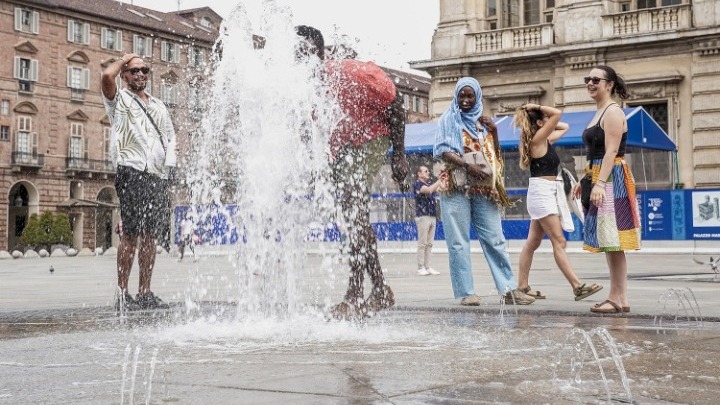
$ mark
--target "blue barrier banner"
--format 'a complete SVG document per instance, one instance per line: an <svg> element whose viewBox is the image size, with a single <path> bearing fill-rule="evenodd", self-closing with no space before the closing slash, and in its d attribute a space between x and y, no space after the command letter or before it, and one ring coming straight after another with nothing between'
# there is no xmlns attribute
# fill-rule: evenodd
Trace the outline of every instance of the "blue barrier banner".
<svg viewBox="0 0 720 405"><path fill-rule="evenodd" d="M682 240L686 239L686 226L685 203L685 190L673 190L671 193L672 204L671 202L672 218L672 240Z"/></svg>
<svg viewBox="0 0 720 405"><path fill-rule="evenodd" d="M672 205L671 192L667 190L645 191L637 193L640 204L640 209L642 232L642 240L669 240L673 239L672 228Z"/></svg>
<svg viewBox="0 0 720 405"><path fill-rule="evenodd" d="M716 240L720 239L720 190L715 189L709 190L686 190L685 200L686 214L689 232L688 239L709 239Z"/></svg>
<svg viewBox="0 0 720 405"><path fill-rule="evenodd" d="M650 190L637 193L642 227L642 240L690 240L697 239L720 240L720 189L704 189L700 190ZM195 233L204 244L233 244L244 239L244 231L235 228L232 220L238 208L234 205L198 208L192 211L188 206L175 206L175 240L180 241L180 224L186 215L193 217L196 224ZM372 224L378 239L382 241L408 241L417 240L417 231L415 222L379 222ZM503 232L506 239L526 240L529 231L530 219L509 219L502 221ZM336 241L343 238L343 231L333 224L328 228L308 229L308 241ZM574 215L575 232L565 233L568 241L582 241L582 223ZM392 194L373 195L373 199L387 199L412 198L410 193L394 193ZM444 230L442 222L437 221L435 240L444 240ZM468 229L471 240L478 240L474 229Z"/></svg>

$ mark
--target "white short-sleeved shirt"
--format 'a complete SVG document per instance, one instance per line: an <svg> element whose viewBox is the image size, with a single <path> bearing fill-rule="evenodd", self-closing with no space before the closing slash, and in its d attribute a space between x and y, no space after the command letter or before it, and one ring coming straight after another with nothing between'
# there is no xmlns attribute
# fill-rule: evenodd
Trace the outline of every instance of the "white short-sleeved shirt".
<svg viewBox="0 0 720 405"><path fill-rule="evenodd" d="M117 90L114 100L107 99L103 94L104 106L112 124L111 133L110 155L115 166L120 165L127 166L154 174L167 179L168 169L165 165L167 148L175 146L175 133L169 113L162 101L149 95L147 104L126 89ZM151 116L160 131L156 130L147 114ZM143 110L142 106L146 109L147 115Z"/></svg>

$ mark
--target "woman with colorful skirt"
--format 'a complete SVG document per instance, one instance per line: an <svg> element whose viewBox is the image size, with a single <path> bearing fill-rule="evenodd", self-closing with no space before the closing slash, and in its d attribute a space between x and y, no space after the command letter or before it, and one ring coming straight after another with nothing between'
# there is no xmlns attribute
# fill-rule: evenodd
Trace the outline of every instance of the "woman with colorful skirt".
<svg viewBox="0 0 720 405"><path fill-rule="evenodd" d="M596 66L584 80L588 93L596 103L597 109L595 116L583 133L583 140L587 150L588 165L586 169L586 177L575 190L576 196L582 196L585 213L583 233L584 244L583 249L594 253L605 252L610 274L610 291L607 299L591 308L592 313L621 313L630 311L627 294L627 264L625 251L640 249L640 231L641 227L635 189L634 179L629 166L623 158L626 152L627 130L627 122L623 110L613 99L614 94L623 99L629 97L624 80L609 66Z"/></svg>

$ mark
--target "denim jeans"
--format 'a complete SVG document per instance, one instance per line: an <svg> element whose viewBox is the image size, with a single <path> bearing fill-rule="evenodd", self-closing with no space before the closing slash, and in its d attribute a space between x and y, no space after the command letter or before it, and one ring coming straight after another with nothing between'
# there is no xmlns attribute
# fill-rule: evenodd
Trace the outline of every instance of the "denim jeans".
<svg viewBox="0 0 720 405"><path fill-rule="evenodd" d="M470 225L474 227L495 283L497 291L502 294L517 287L517 282L513 275L510 261L506 248L506 242L502 231L501 220L499 210L496 204L483 195L472 195L468 198L462 193L441 194L441 211L445 237L449 253L449 262L452 288L456 299L475 294L472 273L470 254Z"/></svg>

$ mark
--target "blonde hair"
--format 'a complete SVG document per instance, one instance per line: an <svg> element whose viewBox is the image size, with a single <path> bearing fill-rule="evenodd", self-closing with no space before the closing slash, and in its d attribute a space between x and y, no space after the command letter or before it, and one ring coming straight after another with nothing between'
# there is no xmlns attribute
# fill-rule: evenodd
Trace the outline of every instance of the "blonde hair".
<svg viewBox="0 0 720 405"><path fill-rule="evenodd" d="M517 108L512 125L520 130L519 150L520 156L519 165L521 169L526 170L530 167L530 143L534 135L538 131L537 121L542 119L543 117L542 113L538 110L531 110L529 111L523 107Z"/></svg>

